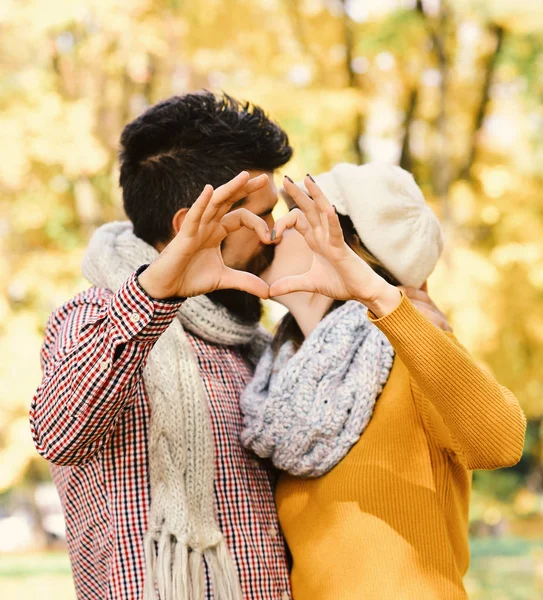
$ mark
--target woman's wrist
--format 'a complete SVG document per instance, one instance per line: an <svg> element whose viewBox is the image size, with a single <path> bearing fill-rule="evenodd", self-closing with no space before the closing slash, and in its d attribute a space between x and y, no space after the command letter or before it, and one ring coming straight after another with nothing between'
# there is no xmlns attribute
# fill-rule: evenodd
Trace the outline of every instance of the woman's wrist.
<svg viewBox="0 0 543 600"><path fill-rule="evenodd" d="M381 318L391 313L400 305L402 296L400 290L379 277L375 289L370 293L359 294L355 299L364 304L377 318Z"/></svg>

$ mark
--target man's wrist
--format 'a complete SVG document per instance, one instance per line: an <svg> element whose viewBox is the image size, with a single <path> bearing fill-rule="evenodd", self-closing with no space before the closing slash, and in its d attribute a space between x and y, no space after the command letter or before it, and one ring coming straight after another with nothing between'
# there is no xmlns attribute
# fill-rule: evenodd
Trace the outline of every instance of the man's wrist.
<svg viewBox="0 0 543 600"><path fill-rule="evenodd" d="M137 276L138 283L143 290L147 295L153 299L160 300L166 297L162 295L160 291L156 287L153 282L151 277L149 276L148 269L147 269Z"/></svg>
<svg viewBox="0 0 543 600"><path fill-rule="evenodd" d="M142 290L150 299L162 302L176 302L185 301L184 297L173 296L167 293L153 282L152 271L151 269L152 265L144 265L136 272L136 282Z"/></svg>

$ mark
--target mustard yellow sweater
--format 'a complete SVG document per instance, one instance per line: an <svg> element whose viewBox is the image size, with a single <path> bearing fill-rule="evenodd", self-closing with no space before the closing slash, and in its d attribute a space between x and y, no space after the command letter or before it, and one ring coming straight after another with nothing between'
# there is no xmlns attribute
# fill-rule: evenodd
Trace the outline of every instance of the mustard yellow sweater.
<svg viewBox="0 0 543 600"><path fill-rule="evenodd" d="M451 334L446 334L427 321L404 296L400 305L391 315L372 321L386 334L396 351L396 358L387 383L377 403L370 423L360 439L345 458L332 471L317 479L300 479L287 475L280 477L276 497L280 521L293 558L292 583L294 600L454 600L467 598L462 581L469 564L468 531L468 510L472 470L512 466L520 459L524 442L525 418L514 396L478 367Z"/></svg>

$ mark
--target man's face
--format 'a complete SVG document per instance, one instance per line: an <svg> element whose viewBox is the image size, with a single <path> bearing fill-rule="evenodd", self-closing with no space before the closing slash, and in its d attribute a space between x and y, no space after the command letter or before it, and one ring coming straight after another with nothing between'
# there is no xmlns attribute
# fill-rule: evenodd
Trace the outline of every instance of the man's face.
<svg viewBox="0 0 543 600"><path fill-rule="evenodd" d="M274 245L264 245L253 230L243 228L229 235L224 241L222 247L223 260L228 267L251 272L258 275L269 266L273 257ZM277 189L273 180L273 173L268 172L269 182L267 186L250 194L233 206L232 210L243 208L257 215L267 223L270 232L273 228L274 222L272 212L277 202ZM262 171L249 171L251 179L263 173Z"/></svg>

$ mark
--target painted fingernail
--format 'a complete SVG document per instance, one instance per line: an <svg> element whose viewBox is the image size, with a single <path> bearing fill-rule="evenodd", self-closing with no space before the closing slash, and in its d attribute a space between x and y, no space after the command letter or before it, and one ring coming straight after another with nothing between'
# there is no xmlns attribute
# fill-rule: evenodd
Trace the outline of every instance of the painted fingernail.
<svg viewBox="0 0 543 600"><path fill-rule="evenodd" d="M287 175L285 175L285 177L289 182L294 183L294 181Z"/></svg>
<svg viewBox="0 0 543 600"><path fill-rule="evenodd" d="M274 241L276 237L276 231L274 228L271 233L271 241Z"/></svg>
<svg viewBox="0 0 543 600"><path fill-rule="evenodd" d="M315 180L311 174L307 173L307 177L309 177L312 182L315 183L316 183Z"/></svg>

